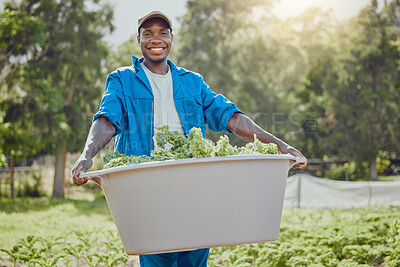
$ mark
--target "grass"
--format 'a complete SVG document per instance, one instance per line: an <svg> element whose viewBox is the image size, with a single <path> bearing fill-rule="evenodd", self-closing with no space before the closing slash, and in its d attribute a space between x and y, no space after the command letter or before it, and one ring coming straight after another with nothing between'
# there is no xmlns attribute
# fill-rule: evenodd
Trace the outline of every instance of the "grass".
<svg viewBox="0 0 400 267"><path fill-rule="evenodd" d="M71 199L59 200L48 198L35 198L10 199L0 198L0 229L2 229L0 233L0 248L10 248L16 241L29 235L34 235L43 237L58 236L71 231L78 230L89 230L98 227L105 229L116 230L115 225L113 221L104 198L99 197L92 201Z"/></svg>
<svg viewBox="0 0 400 267"><path fill-rule="evenodd" d="M400 181L400 175L394 175L390 176L380 176L378 177L378 181Z"/></svg>
<svg viewBox="0 0 400 267"><path fill-rule="evenodd" d="M118 233L104 197L100 194L76 194L73 199L35 198L19 198L15 199L5 198L0 198L0 249L10 250L17 245L26 246L28 238L32 238L52 242L61 238L62 242L54 247L51 251L44 251L37 260L36 265L32 262L27 262L23 266L45 266L57 255L65 255L55 265L60 266L78 266L88 266L89 258L94 261L98 260L104 263L96 266L125 266L126 262L131 266L138 266L138 257L124 255ZM13 260L4 252L0 252L0 266L11 266ZM108 264L106 262L111 262L117 256L126 257L127 261ZM28 253L33 261L32 250L27 250L25 246L19 249L28 256ZM36 242L34 246L38 251L41 247L41 242ZM80 253L80 257L73 253L74 248ZM21 257L18 263L24 262Z"/></svg>

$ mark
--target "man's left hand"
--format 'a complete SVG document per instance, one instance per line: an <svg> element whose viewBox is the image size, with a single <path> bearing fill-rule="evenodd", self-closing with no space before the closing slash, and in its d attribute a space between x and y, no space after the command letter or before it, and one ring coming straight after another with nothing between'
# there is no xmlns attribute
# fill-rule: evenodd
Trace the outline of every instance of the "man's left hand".
<svg viewBox="0 0 400 267"><path fill-rule="evenodd" d="M293 147L285 143L278 145L278 150L280 154L290 154L296 157L302 158L306 159L302 153ZM308 162L303 162L305 163L299 163L294 165L293 168L294 169L298 169L306 167L307 163Z"/></svg>

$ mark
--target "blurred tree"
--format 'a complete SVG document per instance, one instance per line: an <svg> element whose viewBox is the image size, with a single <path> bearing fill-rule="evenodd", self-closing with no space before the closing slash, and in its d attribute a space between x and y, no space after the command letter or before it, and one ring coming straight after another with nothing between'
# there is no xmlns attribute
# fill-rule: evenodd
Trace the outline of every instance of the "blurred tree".
<svg viewBox="0 0 400 267"><path fill-rule="evenodd" d="M106 65L107 69L107 73L108 73L114 70L119 67L124 66L128 66L132 65L132 59L130 55L133 55L137 57L141 57L141 52L136 37L136 35L133 35L130 39L121 44L116 50L117 51L110 51L110 52L107 58L107 61Z"/></svg>
<svg viewBox="0 0 400 267"><path fill-rule="evenodd" d="M325 114L325 98L321 89L313 88L309 79L318 79L318 77L307 77L313 68L314 76L319 76L318 71L325 72L326 65L334 53L332 42L334 33L338 24L329 13L317 8L310 8L298 17L281 21L268 12L274 1L243 1L239 3L231 1L190 1L188 4L188 12L183 18L182 28L179 33L178 64L201 73L214 90L225 95L239 106L242 110L262 127L304 151L306 156L313 156L317 150L322 151L317 144L318 130L325 131L324 125L316 123L319 113ZM241 141L233 139L237 145Z"/></svg>
<svg viewBox="0 0 400 267"><path fill-rule="evenodd" d="M39 142L37 133L31 120L31 114L28 112L31 107L31 100L34 95L28 94L27 89L22 86L21 80L26 79L27 75L26 65L38 59L40 54L36 48L44 43L45 37L43 33L44 23L39 19L23 11L5 9L0 15L0 108L0 167L5 166L10 168L9 175L11 182L11 196L15 198L14 173L15 161L20 161L31 155L35 154L42 147ZM9 156L9 165L6 157Z"/></svg>
<svg viewBox="0 0 400 267"><path fill-rule="evenodd" d="M43 21L25 11L11 9L11 5L6 3L4 11L0 13L0 74L1 72L0 86L13 81L12 75L19 69L28 63L37 60L40 56L40 47L44 44L45 38L43 33L44 27Z"/></svg>
<svg viewBox="0 0 400 267"><path fill-rule="evenodd" d="M394 0L389 3L388 5L386 2L385 9L386 10L384 10L387 15L389 20L393 26L391 29L391 33L395 36L391 39L393 39L391 43L392 45L396 46L400 54L400 0ZM398 68L400 68L400 60L398 60L397 63Z"/></svg>
<svg viewBox="0 0 400 267"><path fill-rule="evenodd" d="M78 0L57 1L53 0L24 0L18 3L12 2L5 4L6 12L19 12L28 14L38 21L45 22L41 32L45 38L43 42L36 41L29 46L22 47L32 47L33 52L26 50L22 55L29 58L33 53L35 60L29 60L23 69L24 75L19 81L24 85L25 94L30 100L31 108L28 113L33 114L33 122L39 130L42 137L41 142L45 144L48 150L54 150L56 157L53 196L57 198L64 198L64 180L65 158L67 150L74 151L80 149L84 141L90 122L89 116L98 104L98 100L103 90L103 82L104 62L109 48L100 40L104 34L114 29L111 23L113 13L110 7L102 4L97 0L90 1ZM21 27L22 36L31 34ZM12 60L13 56L3 55L10 60Z"/></svg>
<svg viewBox="0 0 400 267"><path fill-rule="evenodd" d="M279 131L284 139L300 149L308 157L314 157L316 152L320 147L315 145L319 130L325 130L316 121L316 115L324 110L324 99L323 92L318 84L314 84L326 70L329 66L329 60L335 52L332 45L333 35L338 25L330 13L316 7L311 7L298 16L289 18L283 21L274 22L260 29L266 29L260 35L266 44L271 43L265 48L266 52L257 53L259 59L270 53L270 57L259 62L268 62L266 67L259 66L257 76L246 76L253 80L257 77L263 77L269 81L264 83L264 91L259 87L259 92L264 92L264 107L261 102L256 107L261 110L266 109L265 104L269 106L266 112L270 113L274 112L284 114L287 121ZM272 101L268 101L274 94L276 98ZM256 73L256 68L252 71Z"/></svg>
<svg viewBox="0 0 400 267"><path fill-rule="evenodd" d="M251 18L253 14L253 8L257 7L261 9L271 6L273 0L251 0L247 1L233 0L189 0L187 3L187 12L182 19L181 28L179 32L179 44L177 60L181 65L191 69L200 73L206 77L220 93L226 94L230 84L234 81L233 66L233 58L237 56L237 53L240 48L241 41L249 37L246 31L252 28Z"/></svg>
<svg viewBox="0 0 400 267"><path fill-rule="evenodd" d="M35 154L41 147L41 146L37 139L32 134L30 131L32 128L31 124L28 129L24 127L21 127L22 122L13 122L15 123L8 122L4 123L3 112L0 112L0 137L1 135L0 144L0 167L9 167L9 175L11 186L11 195L14 199L16 197L15 186L15 179L14 175L15 161L20 161L26 158L27 156ZM7 159L7 155L9 155L9 160L10 164L8 164Z"/></svg>
<svg viewBox="0 0 400 267"><path fill-rule="evenodd" d="M306 155L311 158L322 157L333 149L330 145L329 138L332 132L330 118L331 110L329 109L330 97L326 90L326 84L330 81L329 76L332 71L334 56L338 53L338 49L334 45L337 41L336 34L339 24L330 14L329 12L325 12L318 8L312 7L305 11L300 16L288 19L287 23L289 24L292 30L292 34L296 37L299 49L303 51L305 58L302 66L305 70L305 74L300 84L296 89L296 98L301 102L297 107L297 111L300 115L303 132L297 136L301 140L299 143L299 149Z"/></svg>
<svg viewBox="0 0 400 267"><path fill-rule="evenodd" d="M298 98L302 101L299 111L301 114L301 123L303 131L301 150L307 155L312 158L321 158L327 155L337 155L336 147L331 146L331 138L332 134L335 130L332 118L331 98L326 89L327 86L332 86L335 80L330 80L333 66L333 58L336 52L335 50L331 50L330 54L326 54L325 57L321 57L312 64L309 70L304 83L299 89L297 93Z"/></svg>
<svg viewBox="0 0 400 267"><path fill-rule="evenodd" d="M46 75L52 86L57 89L57 97L60 101L60 106L54 115L48 117L53 132L49 135L52 139L52 143L56 151L55 175L53 193L53 197L64 197L64 180L65 158L67 149L72 150L80 149L88 129L85 125L89 125L88 120L98 104L98 100L103 90L104 78L102 71L102 63L107 55L107 47L101 40L102 36L113 29L111 22L113 12L110 6L101 4L96 0L92 1L72 0L59 2L42 0L40 5L33 12L44 19L48 24L47 30L50 37L47 46L48 53L41 65L46 71Z"/></svg>
<svg viewBox="0 0 400 267"><path fill-rule="evenodd" d="M316 120L321 122L314 140L316 144L332 155L339 155L350 158L358 162L369 162L371 180L377 180L376 158L380 150L398 153L400 147L398 141L400 137L400 111L398 103L400 96L399 50L397 45L398 35L398 27L390 12L398 8L398 1L391 2L389 7L379 11L376 1L371 1L371 5L365 8L342 29L337 29L336 42L336 49L332 50L332 54L321 58L308 74L309 82L305 87L303 94L303 101L314 104L310 107L316 111Z"/></svg>
<svg viewBox="0 0 400 267"><path fill-rule="evenodd" d="M376 2L372 1L371 6L361 11L360 15L349 23L349 29L347 38L337 62L338 87L330 91L330 95L333 96L333 108L335 113L336 129L340 134L335 135L334 145L340 145L339 153L348 155L358 160L370 162L370 180L377 180L376 159L379 150L386 150L392 152L398 152L400 148L398 140L400 139L400 111L398 103L400 96L400 70L398 66L400 55L398 48L392 43L398 39L395 33L396 27L388 17L386 11L379 12Z"/></svg>
<svg viewBox="0 0 400 267"><path fill-rule="evenodd" d="M295 44L295 37L291 36L287 26L272 15L270 11L274 2L273 0L236 1L218 0L209 1L200 0L187 2L188 11L182 19L182 26L178 35L178 52L176 57L178 64L200 73L213 90L226 96L233 101L250 117L264 128L288 141L293 141L295 134L301 130L296 114L291 114L295 100L292 90L299 82L299 77L305 74L304 64L300 64L305 58ZM241 140L233 137L233 143L240 144ZM214 134L208 133L211 138L215 139Z"/></svg>

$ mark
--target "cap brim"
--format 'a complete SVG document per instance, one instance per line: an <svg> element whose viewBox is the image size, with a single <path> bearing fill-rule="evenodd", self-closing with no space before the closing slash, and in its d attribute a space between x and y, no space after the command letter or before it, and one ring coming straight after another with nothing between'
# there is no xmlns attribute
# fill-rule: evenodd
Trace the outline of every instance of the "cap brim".
<svg viewBox="0 0 400 267"><path fill-rule="evenodd" d="M140 17L140 22L138 24L138 33L140 28L147 20L154 18L158 18L162 19L168 24L169 28L173 29L172 28L172 23L170 19L165 15L161 13L151 13L147 15L141 18Z"/></svg>

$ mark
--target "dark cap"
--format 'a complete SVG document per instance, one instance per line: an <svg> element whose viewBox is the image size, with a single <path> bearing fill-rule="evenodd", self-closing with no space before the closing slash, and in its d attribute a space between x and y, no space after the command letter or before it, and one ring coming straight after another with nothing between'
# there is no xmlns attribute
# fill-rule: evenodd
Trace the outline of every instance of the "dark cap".
<svg viewBox="0 0 400 267"><path fill-rule="evenodd" d="M144 16L139 18L138 21L138 26L137 30L139 35L139 30L142 25L148 20L152 18L159 18L165 20L165 21L171 29L172 31L172 22L169 18L168 16L167 16L163 13L159 11L153 11Z"/></svg>

